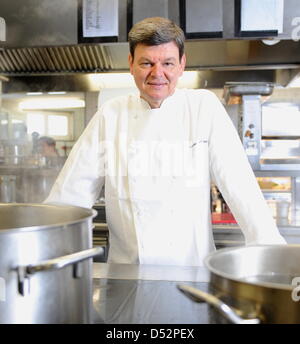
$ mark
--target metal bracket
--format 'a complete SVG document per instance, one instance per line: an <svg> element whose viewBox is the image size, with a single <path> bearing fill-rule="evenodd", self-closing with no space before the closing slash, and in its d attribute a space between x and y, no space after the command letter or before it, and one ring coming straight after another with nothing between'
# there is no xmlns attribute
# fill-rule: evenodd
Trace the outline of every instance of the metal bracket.
<svg viewBox="0 0 300 344"><path fill-rule="evenodd" d="M73 278L80 279L82 276L82 264L78 263L77 263L73 265Z"/></svg>
<svg viewBox="0 0 300 344"><path fill-rule="evenodd" d="M18 290L21 295L24 296L28 295L30 292L30 274L27 273L26 269L27 268L23 266L19 266L18 268L17 266L18 282Z"/></svg>

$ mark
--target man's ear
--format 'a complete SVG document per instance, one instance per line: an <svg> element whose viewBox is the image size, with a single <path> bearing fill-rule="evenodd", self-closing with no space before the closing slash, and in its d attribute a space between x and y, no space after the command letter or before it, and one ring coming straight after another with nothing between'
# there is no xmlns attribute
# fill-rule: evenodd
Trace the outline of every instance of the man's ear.
<svg viewBox="0 0 300 344"><path fill-rule="evenodd" d="M184 72L186 64L186 56L184 53L183 55L180 62L181 68L181 74Z"/></svg>
<svg viewBox="0 0 300 344"><path fill-rule="evenodd" d="M128 57L128 61L130 70L130 73L133 74L132 71L133 62L133 58L131 54L129 53Z"/></svg>

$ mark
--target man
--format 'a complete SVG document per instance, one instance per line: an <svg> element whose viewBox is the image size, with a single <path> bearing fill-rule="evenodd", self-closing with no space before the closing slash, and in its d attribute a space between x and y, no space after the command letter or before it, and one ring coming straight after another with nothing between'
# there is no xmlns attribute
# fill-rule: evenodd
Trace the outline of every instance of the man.
<svg viewBox="0 0 300 344"><path fill-rule="evenodd" d="M48 157L55 157L59 156L59 155L56 148L56 143L54 139L50 137L46 136L43 136L38 138L37 143L38 152L43 156Z"/></svg>
<svg viewBox="0 0 300 344"><path fill-rule="evenodd" d="M247 244L276 244L284 242L277 229L251 169L236 131L222 105L214 94L206 90L176 90L177 81L184 71L186 59L184 52L184 35L181 29L168 19L155 17L146 19L134 25L129 34L130 53L129 58L130 71L140 92L140 96L133 95L116 98L105 103L95 115L74 147L46 202L66 203L87 207L92 207L104 183L107 221L110 233L110 247L108 261L114 263L200 266L207 254L215 249L211 227L210 206L210 185L211 177L219 188L243 231Z"/></svg>

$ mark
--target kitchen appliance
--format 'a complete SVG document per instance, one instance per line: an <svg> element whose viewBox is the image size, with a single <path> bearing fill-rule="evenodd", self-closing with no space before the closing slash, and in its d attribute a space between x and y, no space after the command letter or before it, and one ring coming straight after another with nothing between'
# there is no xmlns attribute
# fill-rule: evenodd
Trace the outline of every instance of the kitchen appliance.
<svg viewBox="0 0 300 344"><path fill-rule="evenodd" d="M261 122L261 109L262 97L269 96L273 91L274 85L270 83L256 82L226 82L224 88L224 97L227 104L236 103L239 105L236 109L236 117L235 123L249 161L254 170L261 170L261 165L260 159L261 153L261 137L262 133Z"/></svg>
<svg viewBox="0 0 300 344"><path fill-rule="evenodd" d="M300 112L299 105L295 103L283 102L265 102L262 107L261 125L262 129L261 138L261 170L299 170L300 164L300 120L299 122Z"/></svg>
<svg viewBox="0 0 300 344"><path fill-rule="evenodd" d="M289 190L263 190L265 199L269 202L291 202L291 218L294 219L298 218L300 213L300 177L299 173L300 167L300 109L298 104L296 98L287 98L291 101L284 101L285 98L275 93L273 100L269 97L273 92L274 84L266 82L226 82L224 88L224 98L226 105L226 109L234 124L238 132L249 161L256 177L271 178L269 177L288 178L290 186Z"/></svg>
<svg viewBox="0 0 300 344"><path fill-rule="evenodd" d="M226 82L224 88L224 97L227 110L234 123L239 134L250 163L254 171L275 171L290 170L295 171L299 169L300 165L300 139L299 120L300 110L298 104L289 102L269 101L268 98L273 92L274 84L261 82Z"/></svg>
<svg viewBox="0 0 300 344"><path fill-rule="evenodd" d="M25 155L25 145L18 143L14 142L14 140L6 140L6 142L4 148L4 163L6 166L21 165L24 163Z"/></svg>
<svg viewBox="0 0 300 344"><path fill-rule="evenodd" d="M215 308L229 321L235 323L300 323L299 287L300 283L300 268L298 263L300 258L300 245L263 245L259 246L252 246L221 249L209 255L206 259L205 263L210 272L210 285L215 295L207 293L186 285L178 285L179 290L197 302L206 302Z"/></svg>
<svg viewBox="0 0 300 344"><path fill-rule="evenodd" d="M9 203L15 202L16 200L16 177L13 175L0 175L0 202Z"/></svg>
<svg viewBox="0 0 300 344"><path fill-rule="evenodd" d="M94 215L94 210L71 206L37 204L0 204L0 323L91 323L92 299L92 291L91 258L103 252L103 248L92 248L92 219Z"/></svg>

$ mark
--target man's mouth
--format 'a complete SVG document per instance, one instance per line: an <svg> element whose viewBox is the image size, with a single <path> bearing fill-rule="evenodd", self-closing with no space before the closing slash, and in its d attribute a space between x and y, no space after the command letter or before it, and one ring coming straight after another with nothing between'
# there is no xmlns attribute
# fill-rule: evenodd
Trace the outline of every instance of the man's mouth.
<svg viewBox="0 0 300 344"><path fill-rule="evenodd" d="M164 82L148 82L147 84L153 87L158 88L162 87L168 84Z"/></svg>

